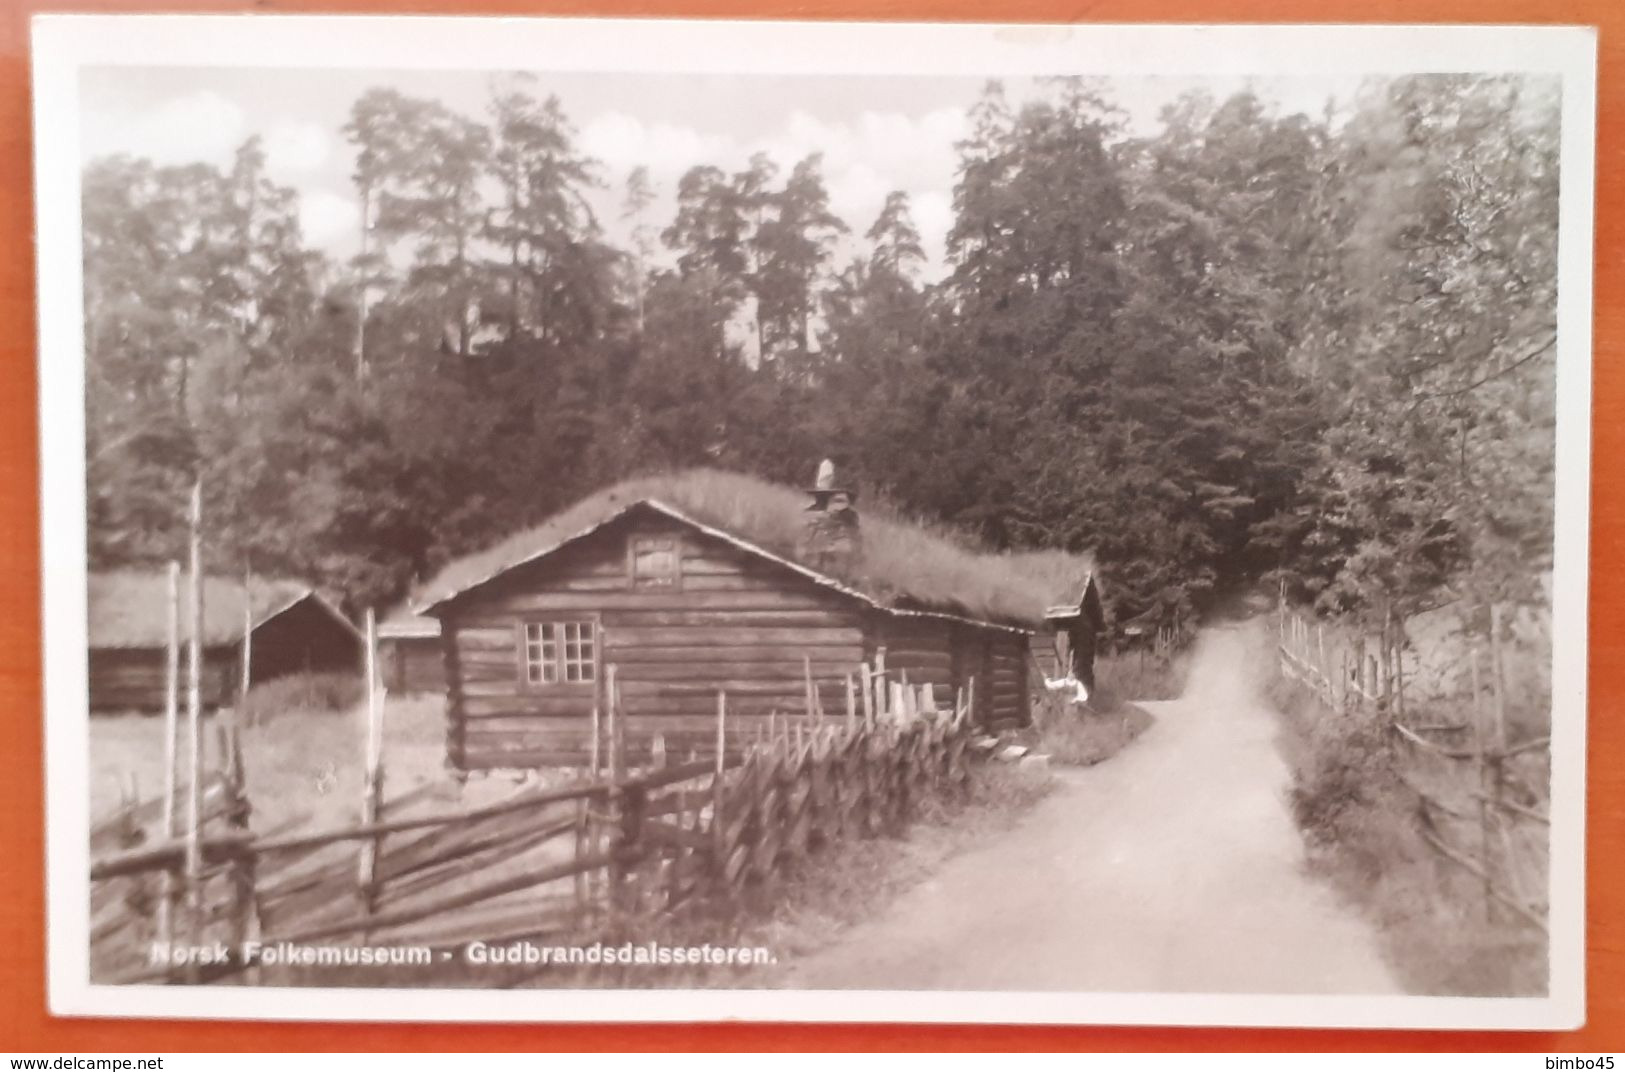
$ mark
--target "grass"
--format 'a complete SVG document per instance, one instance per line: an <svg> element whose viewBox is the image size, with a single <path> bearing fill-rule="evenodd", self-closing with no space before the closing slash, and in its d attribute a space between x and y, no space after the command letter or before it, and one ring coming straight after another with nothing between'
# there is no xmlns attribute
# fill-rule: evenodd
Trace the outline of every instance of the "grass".
<svg viewBox="0 0 1625 1072"><path fill-rule="evenodd" d="M830 944L850 926L878 913L898 895L935 872L944 860L1012 824L1051 789L1048 772L998 763L978 764L967 797L956 801L932 797L921 804L904 835L845 839L814 853L754 905L733 906L694 901L694 911L677 917L633 919L618 936L599 931L532 939L536 947L644 944L654 942L667 947L711 946L767 950L772 964L632 966L611 965L475 966L458 958L389 975L363 969L290 972L278 980L289 985L369 985L472 987L727 988L770 988L782 985L792 960Z"/></svg>
<svg viewBox="0 0 1625 1072"><path fill-rule="evenodd" d="M1040 622L1048 606L1076 600L1093 566L1090 556L1060 552L1001 554L983 551L962 535L940 525L907 518L883 505L861 504L863 552L844 581L884 604L903 602L979 618L1025 624ZM803 491L736 473L710 469L691 470L630 479L591 495L536 526L517 533L483 551L454 561L424 587L413 603L419 606L434 602L602 524L640 500L655 499L699 521L749 541L781 557L796 560L809 498Z"/></svg>
<svg viewBox="0 0 1625 1072"><path fill-rule="evenodd" d="M1018 741L1066 766L1090 766L1111 758L1134 741L1153 724L1155 718L1128 697L1142 702L1177 698L1183 691L1189 664L1188 654L1180 653L1170 658L1140 657L1137 653L1100 656L1095 663L1096 688L1086 703L1073 703L1070 691L1035 690L1031 726L1016 736Z"/></svg>
<svg viewBox="0 0 1625 1072"><path fill-rule="evenodd" d="M1047 771L991 761L976 766L970 795L963 801L929 799L904 838L856 839L836 848L828 860L813 861L791 885L772 913L747 924L740 937L741 944L765 946L779 955L777 969L757 970L750 981L755 985L779 986L789 961L829 945L851 926L875 916L898 896L936 872L945 860L1009 827L1047 795L1053 784Z"/></svg>
<svg viewBox="0 0 1625 1072"><path fill-rule="evenodd" d="M1292 811L1304 839L1309 865L1374 924L1386 960L1407 992L1445 996L1529 996L1545 993L1547 949L1544 939L1526 926L1485 912L1480 881L1440 858L1421 836L1417 797L1397 774L1393 737L1368 715L1333 716L1306 689L1278 680L1270 697L1283 716L1282 748L1293 770Z"/></svg>
<svg viewBox="0 0 1625 1072"><path fill-rule="evenodd" d="M1095 674L1098 685L1097 693L1111 694L1101 702L1108 708L1124 699L1140 702L1178 699L1185 692L1190 666L1190 654L1188 649L1178 651L1169 656L1148 653L1143 650L1104 654L1096 657Z"/></svg>
<svg viewBox="0 0 1625 1072"><path fill-rule="evenodd" d="M1121 701L1098 690L1089 703L1075 704L1067 698L1070 694L1045 691L1033 701L1033 723L1020 737L1036 751L1050 755L1054 762L1074 766L1090 766L1110 758L1126 747L1154 723L1152 716L1139 706Z"/></svg>
<svg viewBox="0 0 1625 1072"><path fill-rule="evenodd" d="M321 714L350 711L363 700L363 680L354 673L329 672L285 675L253 686L247 694L244 706L250 723L298 712Z"/></svg>
<svg viewBox="0 0 1625 1072"><path fill-rule="evenodd" d="M847 926L879 910L897 894L928 876L948 857L1014 821L1049 790L1049 773L997 763L978 764L968 795L963 800L926 799L903 836L848 839L820 851L775 889L767 907L746 913L699 913L679 921L637 921L630 940L668 944L761 947L772 951L780 966L550 968L545 970L474 967L457 959L422 969L266 969L265 981L280 985L397 986L773 986L784 961L828 943ZM260 694L268 710L240 731L254 828L263 831L294 823L315 831L353 824L358 817L363 729L359 710L331 710L320 701L336 695L330 682L291 683ZM440 698L414 698L387 701L384 743L387 799L426 785L442 807L474 807L513 791L510 778L490 777L458 786L444 767L444 717ZM92 816L107 817L121 805L121 788L133 773L148 798L161 786L163 719L149 715L131 714L91 719ZM205 719L206 763L218 764L217 729L230 713ZM591 944L596 936L586 933L537 943Z"/></svg>
<svg viewBox="0 0 1625 1072"><path fill-rule="evenodd" d="M782 985L793 961L831 944L851 926L877 915L898 896L934 873L945 860L1013 824L1048 793L1053 785L1047 771L988 761L975 766L970 791L964 799L927 798L903 835L844 839L809 858L777 885L766 908L742 913L709 911L680 920L634 924L632 942L656 941L668 945L712 945L767 949L775 960L767 965L614 969L547 969L545 975L530 975L530 985L577 986L774 988Z"/></svg>
<svg viewBox="0 0 1625 1072"><path fill-rule="evenodd" d="M315 828L342 825L358 819L365 728L358 708L332 708L319 704L258 707L251 695L250 707L262 712L240 731L248 795L254 809L252 825L261 830L301 820ZM105 817L118 809L132 776L142 799L161 795L163 760L163 718L147 713L90 717L91 811L93 819ZM443 701L438 697L390 699L385 708L384 754L386 799L426 784L448 796L458 791L445 768ZM274 683L254 690L259 699L300 697L313 702L332 695L330 682ZM204 721L205 767L219 769L219 727L233 715L208 715ZM186 742L182 725L182 756Z"/></svg>

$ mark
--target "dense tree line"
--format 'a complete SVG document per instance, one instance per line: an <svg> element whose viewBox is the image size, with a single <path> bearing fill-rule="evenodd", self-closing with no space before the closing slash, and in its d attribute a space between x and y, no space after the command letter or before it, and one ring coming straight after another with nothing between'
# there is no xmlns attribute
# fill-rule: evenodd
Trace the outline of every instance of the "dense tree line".
<svg viewBox="0 0 1625 1072"><path fill-rule="evenodd" d="M783 172L763 154L738 171L699 165L680 178L672 219L649 218L657 196L644 170L625 176L620 249L591 209L608 176L581 152L563 105L520 79L498 86L478 119L389 89L364 93L345 127L363 219L359 257L335 264L302 243L295 194L268 179L261 145L250 139L227 169L108 157L86 167L84 197L90 554L96 567L160 561L182 548L185 487L202 475L218 568L311 576L361 605L391 599L441 561L554 511L605 482L646 470L706 463L804 482L815 459L830 454L871 494L999 548L1096 548L1116 620L1190 621L1229 585L1266 577L1338 613L1404 613L1462 593L1528 598L1551 559L1557 149L1556 93L1530 79L1423 76L1371 83L1344 116L1280 115L1254 94L1180 98L1151 137L1132 133L1102 85L1060 79L1019 105L990 83L974 108L960 154L946 277L924 284L925 252L904 193L892 193L875 221L843 221L832 212L816 154Z"/></svg>

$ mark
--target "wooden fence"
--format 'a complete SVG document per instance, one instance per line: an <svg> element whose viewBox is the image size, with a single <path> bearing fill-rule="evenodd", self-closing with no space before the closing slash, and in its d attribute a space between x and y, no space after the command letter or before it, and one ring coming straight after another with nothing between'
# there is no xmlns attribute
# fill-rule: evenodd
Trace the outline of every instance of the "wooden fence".
<svg viewBox="0 0 1625 1072"><path fill-rule="evenodd" d="M153 819L167 810L161 801L131 806L92 833L92 977L98 982L258 980L260 967L241 954L246 942L269 948L354 942L446 948L477 939L496 943L525 937L624 934L641 922L715 905L729 912L769 902L777 885L806 860L847 838L900 831L928 798L960 795L969 779L972 696L959 694L951 710L936 710L926 689L902 687L863 666L841 714L776 719L744 740L729 719L726 693L717 694L715 755L704 759L665 756L657 745L650 765L628 769L629 743L610 667L607 707L590 767L562 785L525 788L488 806L433 812L421 792L363 807L363 822L337 830L253 832L241 765L209 780L198 824L181 839ZM152 956L154 948L206 945L218 940L230 953L222 962L181 964Z"/></svg>
<svg viewBox="0 0 1625 1072"><path fill-rule="evenodd" d="M1547 929L1546 881L1549 867L1549 736L1526 736L1515 741L1509 733L1502 607L1490 607L1488 634L1465 647L1464 694L1431 703L1407 689L1406 644L1402 625L1389 620L1371 633L1314 619L1282 604L1278 616L1278 646L1280 673L1310 690L1336 718L1376 718L1394 738L1395 773L1417 797L1420 837L1440 858L1479 880L1487 915L1499 910L1544 933Z"/></svg>

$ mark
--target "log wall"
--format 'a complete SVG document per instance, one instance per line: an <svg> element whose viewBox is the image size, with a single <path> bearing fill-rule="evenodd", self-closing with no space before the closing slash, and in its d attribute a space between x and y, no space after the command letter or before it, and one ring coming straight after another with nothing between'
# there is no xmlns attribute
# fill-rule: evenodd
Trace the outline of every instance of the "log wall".
<svg viewBox="0 0 1625 1072"><path fill-rule="evenodd" d="M459 602L443 617L443 642L449 683L450 755L453 763L464 770L582 763L590 748L593 708L603 711L604 668L615 666L628 748L634 761L659 734L669 753L712 752L718 689L728 691L731 724L748 736L773 713L803 715L807 710L806 677L809 665L820 703L828 714L845 712L845 676L855 673L864 656L863 615L850 599L712 537L668 521L643 520L605 530L528 568L521 567ZM593 621L598 629L600 679L591 685L559 683L532 686L522 682L521 638L524 622ZM681 577L671 588L633 588L627 542L646 535L673 539L679 552Z"/></svg>
<svg viewBox="0 0 1625 1072"><path fill-rule="evenodd" d="M393 694L440 693L448 687L445 661L439 637L394 637L380 641L380 652L384 685Z"/></svg>
<svg viewBox="0 0 1625 1072"><path fill-rule="evenodd" d="M362 640L311 600L306 600L261 623L253 632L251 682L257 684L295 673L361 673ZM161 647L144 648L96 648L89 651L89 698L92 711L162 711L166 699L166 651ZM204 707L213 708L235 704L240 677L241 646L237 643L210 645L204 652L202 695ZM185 646L181 652L181 703L185 702Z"/></svg>
<svg viewBox="0 0 1625 1072"><path fill-rule="evenodd" d="M890 615L876 611L872 616L875 656L881 646L885 651L885 668L893 681L900 681L905 676L910 685L930 684L939 707L951 707L956 689L966 685L967 676L955 662L955 632L969 629L946 619Z"/></svg>
<svg viewBox="0 0 1625 1072"><path fill-rule="evenodd" d="M1029 644L1027 635L1007 632L992 633L989 642L989 726L1026 725L1030 716Z"/></svg>
<svg viewBox="0 0 1625 1072"><path fill-rule="evenodd" d="M162 648L92 649L89 653L89 706L92 711L110 713L129 711L156 712L163 710L166 694L166 653ZM210 648L204 654L202 699L205 707L214 708L234 698L237 678L237 660L234 649ZM181 703L185 702L185 650L181 655Z"/></svg>

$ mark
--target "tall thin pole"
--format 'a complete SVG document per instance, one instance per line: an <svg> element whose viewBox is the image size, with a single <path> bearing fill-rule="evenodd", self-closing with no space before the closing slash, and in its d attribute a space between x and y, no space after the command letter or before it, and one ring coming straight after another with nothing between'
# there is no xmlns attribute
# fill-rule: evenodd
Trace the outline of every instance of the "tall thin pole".
<svg viewBox="0 0 1625 1072"><path fill-rule="evenodd" d="M356 333L356 381L361 382L367 375L366 344L366 323L368 316L370 274L369 249L371 193L370 180L361 187L361 213L360 246L358 265L360 271Z"/></svg>
<svg viewBox="0 0 1625 1072"><path fill-rule="evenodd" d="M1493 747L1498 757L1504 752L1507 746L1506 685L1502 639L1502 607L1498 604L1491 604L1491 625L1492 685L1494 700L1493 709L1495 720Z"/></svg>
<svg viewBox="0 0 1625 1072"><path fill-rule="evenodd" d="M179 561L171 560L167 570L168 594L166 603L167 617L165 679L163 798L161 804L161 840L166 842L177 834L177 781L180 660L179 626L181 611L181 567ZM172 868L166 868L160 877L161 892L157 910L156 928L159 941L167 944L173 937L172 918L175 878Z"/></svg>
<svg viewBox="0 0 1625 1072"><path fill-rule="evenodd" d="M1472 714L1475 750L1480 783L1479 806L1480 840L1483 886L1483 901L1486 918L1492 917L1494 896L1491 875L1492 849L1491 845L1492 819L1490 812L1490 796L1493 784L1490 757L1490 735L1484 708L1479 663L1479 651L1476 646L1469 649L1471 686L1473 694Z"/></svg>
<svg viewBox="0 0 1625 1072"><path fill-rule="evenodd" d="M187 643L187 700L189 784L185 852L190 941L195 945L200 942L202 923L202 881L201 826L203 788L201 719L202 713L202 640L204 609L204 581L202 559L202 484L200 479L193 484L189 515L190 622ZM196 977L195 966L191 974Z"/></svg>

